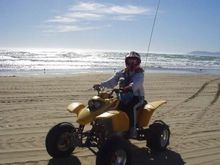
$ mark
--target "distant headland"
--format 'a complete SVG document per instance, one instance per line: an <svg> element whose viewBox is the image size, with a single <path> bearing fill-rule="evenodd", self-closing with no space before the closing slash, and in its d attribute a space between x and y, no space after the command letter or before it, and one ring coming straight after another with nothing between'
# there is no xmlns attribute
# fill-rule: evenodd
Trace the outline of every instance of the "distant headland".
<svg viewBox="0 0 220 165"><path fill-rule="evenodd" d="M187 54L194 55L212 55L217 56L215 55L220 55L220 52L216 52L204 51L192 51Z"/></svg>

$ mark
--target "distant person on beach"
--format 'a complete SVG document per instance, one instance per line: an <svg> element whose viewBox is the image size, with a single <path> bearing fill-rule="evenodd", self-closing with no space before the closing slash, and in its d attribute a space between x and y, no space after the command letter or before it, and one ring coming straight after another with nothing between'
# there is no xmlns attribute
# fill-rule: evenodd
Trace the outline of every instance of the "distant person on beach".
<svg viewBox="0 0 220 165"><path fill-rule="evenodd" d="M120 96L120 100L119 109L126 112L128 114L130 121L130 130L129 132L131 137L136 137L137 134L136 129L137 108L143 105L144 103L144 89L143 85L144 81L144 70L140 67L141 59L140 55L136 52L132 51L131 52L127 54L125 58L125 62L126 68L120 71L116 72L114 76L107 80L100 83L101 84L96 84L92 87L97 88L104 87L109 88L113 88L119 84L120 88L122 88L123 92Z"/></svg>

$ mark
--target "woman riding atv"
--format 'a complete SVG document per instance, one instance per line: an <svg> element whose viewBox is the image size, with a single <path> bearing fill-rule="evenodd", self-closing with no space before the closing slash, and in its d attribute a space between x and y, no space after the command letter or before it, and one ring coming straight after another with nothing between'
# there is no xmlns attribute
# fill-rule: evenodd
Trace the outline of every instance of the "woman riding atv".
<svg viewBox="0 0 220 165"><path fill-rule="evenodd" d="M76 128L72 123L66 122L62 122L57 124L49 130L45 140L47 152L54 158L62 158L71 155L76 147L86 147L97 154L96 163L98 165L109 164L119 164L123 163L127 165L132 161L132 154L131 149L128 145L128 141L131 137L137 140L146 140L146 146L152 151L160 152L165 150L169 144L170 133L169 126L161 120L157 120L149 125L149 122L155 110L162 105L166 103L166 101L162 100L151 102L145 105L143 84L144 80L144 72L140 65L141 61L139 53L134 52L130 52L125 59L126 68L116 73L113 77L108 80L95 85L94 86L98 93L89 100L87 105L80 102L74 102L68 105L67 110L72 113L76 114L76 121L79 125ZM102 87L110 88L114 87L119 84L119 88L116 88L110 91L102 90ZM89 124L91 125L91 130L84 130L85 126ZM94 147L98 148L98 152L92 149ZM130 137L127 137L127 132Z"/></svg>
<svg viewBox="0 0 220 165"><path fill-rule="evenodd" d="M126 68L120 71L116 72L114 76L107 80L93 86L96 89L101 87L112 88L113 88L119 84L119 86L123 91L123 92L120 96L120 103L118 108L123 111L125 111L128 115L130 119L130 129L129 133L130 137L134 137L134 139L137 135L136 128L137 109L145 103L144 98L144 89L143 85L144 81L144 71L140 66L141 60L140 56L137 52L131 51L130 53L126 55L125 60L125 62Z"/></svg>

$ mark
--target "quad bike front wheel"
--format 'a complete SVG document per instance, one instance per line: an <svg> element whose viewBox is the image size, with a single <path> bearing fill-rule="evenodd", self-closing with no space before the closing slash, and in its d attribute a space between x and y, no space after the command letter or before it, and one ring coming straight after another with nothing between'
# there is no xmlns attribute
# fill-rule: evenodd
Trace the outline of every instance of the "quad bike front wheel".
<svg viewBox="0 0 220 165"><path fill-rule="evenodd" d="M75 148L73 141L73 133L75 132L75 128L74 127L71 123L64 122L56 125L52 128L49 131L46 137L46 142L45 140L46 146L46 148L49 155L54 158L67 157L72 153Z"/></svg>
<svg viewBox="0 0 220 165"><path fill-rule="evenodd" d="M100 149L97 155L96 160L96 165L130 165L131 163L131 150L129 147L129 142L119 137L114 137L106 141Z"/></svg>
<svg viewBox="0 0 220 165"><path fill-rule="evenodd" d="M170 137L170 133L169 126L162 121L160 120L158 120L149 126L149 133L146 140L147 140L147 147L148 147L153 151L160 152L166 150L166 149L169 144Z"/></svg>

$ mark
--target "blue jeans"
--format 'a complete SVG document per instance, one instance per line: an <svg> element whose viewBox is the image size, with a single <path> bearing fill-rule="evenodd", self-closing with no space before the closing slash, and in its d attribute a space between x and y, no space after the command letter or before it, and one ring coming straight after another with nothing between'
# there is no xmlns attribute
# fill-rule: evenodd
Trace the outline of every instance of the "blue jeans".
<svg viewBox="0 0 220 165"><path fill-rule="evenodd" d="M136 116L138 108L144 105L145 105L144 97L142 96L134 96L131 101L127 104L125 104L122 102L119 103L119 107L118 107L121 111L126 112L129 118L130 127L136 127L137 119L137 114Z"/></svg>

